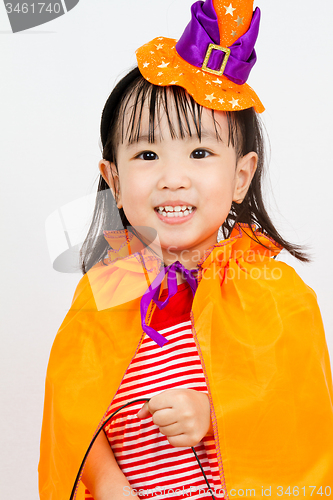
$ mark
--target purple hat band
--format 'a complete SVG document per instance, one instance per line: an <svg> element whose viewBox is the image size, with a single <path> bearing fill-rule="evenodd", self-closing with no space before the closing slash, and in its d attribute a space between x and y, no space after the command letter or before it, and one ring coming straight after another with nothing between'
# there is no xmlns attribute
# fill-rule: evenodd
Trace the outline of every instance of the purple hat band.
<svg viewBox="0 0 333 500"><path fill-rule="evenodd" d="M145 320L149 305L152 299L156 303L159 309L163 309L168 303L170 298L176 294L177 290L177 286L176 271L182 271L191 287L193 295L195 294L197 287L197 281L193 274L197 270L187 270L178 260L172 264L162 269L155 279L143 295L140 302L141 322L143 331L154 341L161 347L165 344L168 340L154 329L146 324ZM168 273L167 281L168 289L168 296L163 302L158 300L160 291L161 283L166 273Z"/></svg>
<svg viewBox="0 0 333 500"><path fill-rule="evenodd" d="M176 45L176 51L182 58L190 64L199 68L202 68L210 44L220 45L220 36L217 15L213 6L212 0L206 0L206 2L200 1L193 4L191 8L192 17L183 34ZM248 31L229 47L230 53L223 73L228 79L237 84L242 85L247 81L249 74L257 59L254 46L258 36L260 20L260 9L256 7ZM207 68L215 71L219 71L227 54L218 50L213 50L207 64Z"/></svg>

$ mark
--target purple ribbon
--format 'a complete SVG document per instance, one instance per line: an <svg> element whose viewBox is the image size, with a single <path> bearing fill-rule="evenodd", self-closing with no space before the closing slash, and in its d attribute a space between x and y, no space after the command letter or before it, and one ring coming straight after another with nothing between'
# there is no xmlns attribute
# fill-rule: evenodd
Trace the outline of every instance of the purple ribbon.
<svg viewBox="0 0 333 500"><path fill-rule="evenodd" d="M187 62L201 69L210 43L220 45L220 36L217 15L213 6L212 0L206 0L206 2L200 1L194 3L191 8L192 17L183 34L176 45L176 49L179 55ZM254 46L258 36L260 20L260 9L256 8L254 12L249 30L228 48L231 52L223 74L233 82L240 85L244 84L247 80L251 70L257 59ZM216 71L220 70L225 54L217 50L213 50L207 65L208 68Z"/></svg>
<svg viewBox="0 0 333 500"><path fill-rule="evenodd" d="M197 281L193 274L197 270L187 270L178 260L172 264L164 268L158 275L143 295L140 302L141 322L142 328L147 335L161 347L165 344L168 340L154 329L146 324L145 320L148 309L152 299L156 303L159 309L163 309L168 303L170 298L176 294L177 290L177 284L176 271L183 271L187 281L190 285L194 297L197 287ZM158 300L160 292L161 283L166 273L168 273L167 281L168 289L168 296L163 302Z"/></svg>

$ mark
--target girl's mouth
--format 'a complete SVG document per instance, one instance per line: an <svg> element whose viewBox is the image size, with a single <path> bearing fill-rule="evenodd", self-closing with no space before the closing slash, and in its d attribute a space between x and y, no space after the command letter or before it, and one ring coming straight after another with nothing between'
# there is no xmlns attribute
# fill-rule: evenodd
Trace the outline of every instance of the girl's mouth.
<svg viewBox="0 0 333 500"><path fill-rule="evenodd" d="M196 207L183 205L184 206L178 206L174 207L170 206L161 207L157 207L154 209L160 219L167 223L172 224L178 224L186 221L190 219L193 215L196 210Z"/></svg>

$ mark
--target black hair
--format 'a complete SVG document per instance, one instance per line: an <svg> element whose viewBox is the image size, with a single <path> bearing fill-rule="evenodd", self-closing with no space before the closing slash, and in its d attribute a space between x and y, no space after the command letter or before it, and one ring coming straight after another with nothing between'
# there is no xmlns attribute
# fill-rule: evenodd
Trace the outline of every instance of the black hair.
<svg viewBox="0 0 333 500"><path fill-rule="evenodd" d="M202 107L187 92L184 88L174 85L167 87L153 85L143 78L138 68L136 67L119 81L108 98L103 110L100 128L103 159L112 162L117 167L117 145L126 138L130 142L135 142L140 135L141 118L144 107L147 103L149 110L149 142L154 142L154 133L159 120L161 107L167 118L171 137L183 137L187 134L193 135L193 126L197 135L201 141L201 125ZM300 261L311 262L301 245L293 244L283 239L274 226L265 208L262 193L262 181L264 173L265 154L263 128L258 115L252 107L244 110L225 112L228 121L229 143L235 148L237 156L241 157L252 151L258 154L258 162L256 170L244 200L240 203L233 202L228 216L221 227L224 238L229 238L235 223L245 223L250 226L254 239L258 240L252 229L252 223L263 233L270 237ZM109 246L103 235L103 230L110 230L127 228L138 236L127 219L123 209L119 209L115 206L113 197L106 181L100 176L95 207L89 231L80 251L80 266L84 274L98 262L106 257ZM177 115L177 124L172 123L169 114L170 100L175 107ZM131 102L131 116L125 129L125 110L129 109L128 103ZM211 111L217 138L220 139L214 116L214 110ZM116 226L119 215L123 227ZM262 246L267 247L259 241Z"/></svg>

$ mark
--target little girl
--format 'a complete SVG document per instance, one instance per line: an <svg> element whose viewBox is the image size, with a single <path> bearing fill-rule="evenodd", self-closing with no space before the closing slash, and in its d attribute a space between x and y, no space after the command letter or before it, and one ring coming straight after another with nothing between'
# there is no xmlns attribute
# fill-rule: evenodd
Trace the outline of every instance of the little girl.
<svg viewBox="0 0 333 500"><path fill-rule="evenodd" d="M305 498L333 495L333 396L331 371L324 331L315 293L305 284L291 267L275 259L283 247L301 261L309 261L301 248L284 240L277 232L264 207L261 190L264 154L263 141L258 114L265 110L256 94L245 82L256 60L254 45L258 34L260 13L251 0L233 0L228 6L218 0L208 0L192 5L192 19L179 41L159 37L137 50L138 66L120 81L111 94L103 111L101 126L103 157L99 164L101 175L93 222L81 251L83 276L74 295L72 306L58 332L51 352L47 375L39 470L41 499L85 499L106 500L128 498L222 498L299 496ZM115 229L116 214L109 193L111 189L123 227Z"/></svg>

